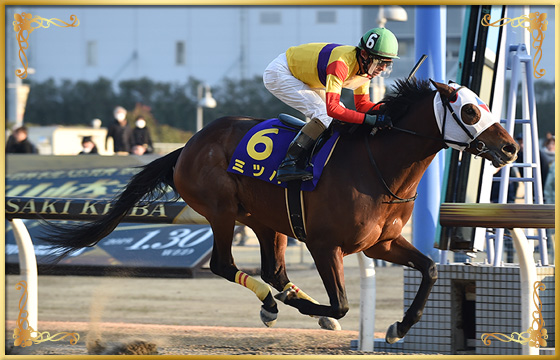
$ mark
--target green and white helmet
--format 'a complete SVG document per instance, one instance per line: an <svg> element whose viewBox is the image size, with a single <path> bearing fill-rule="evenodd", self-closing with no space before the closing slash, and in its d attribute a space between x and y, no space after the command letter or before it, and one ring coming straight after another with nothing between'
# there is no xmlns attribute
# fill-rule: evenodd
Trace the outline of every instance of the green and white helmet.
<svg viewBox="0 0 560 360"><path fill-rule="evenodd" d="M389 30L385 28L374 28L365 33L362 37L358 46L361 49L365 50L370 55L376 56L384 58L399 59L398 55L398 42L394 34Z"/></svg>

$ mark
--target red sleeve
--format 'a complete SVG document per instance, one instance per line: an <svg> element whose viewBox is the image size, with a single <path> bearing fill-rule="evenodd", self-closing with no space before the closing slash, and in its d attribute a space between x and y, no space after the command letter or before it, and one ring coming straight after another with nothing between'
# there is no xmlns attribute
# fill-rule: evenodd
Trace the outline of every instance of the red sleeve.
<svg viewBox="0 0 560 360"><path fill-rule="evenodd" d="M348 74L348 66L342 61L334 61L328 65L326 73L327 77L326 82L326 102L327 114L331 117L346 122L359 124L363 123L365 116L364 114L344 107L340 103L340 96L342 89L342 85Z"/></svg>
<svg viewBox="0 0 560 360"><path fill-rule="evenodd" d="M370 101L370 99L369 94L354 94L354 101L357 112L366 113L373 108L376 104Z"/></svg>
<svg viewBox="0 0 560 360"><path fill-rule="evenodd" d="M340 104L340 94L336 93L326 92L326 98L327 114L331 117L339 120L345 122L358 124L362 124L365 118L365 114L346 108Z"/></svg>

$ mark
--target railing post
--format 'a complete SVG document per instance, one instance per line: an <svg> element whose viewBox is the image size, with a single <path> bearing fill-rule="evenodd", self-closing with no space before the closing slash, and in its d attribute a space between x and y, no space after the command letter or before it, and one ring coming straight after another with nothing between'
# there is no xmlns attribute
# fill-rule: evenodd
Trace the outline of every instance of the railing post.
<svg viewBox="0 0 560 360"><path fill-rule="evenodd" d="M532 315L537 310L533 300L533 287L537 280L536 267L533 257L533 252L528 249L529 245L526 237L522 229L514 228L511 232L514 246L519 258L520 276L521 300L521 324L523 331L532 327ZM524 346L522 349L522 355L539 355L539 349L532 346Z"/></svg>
<svg viewBox="0 0 560 360"><path fill-rule="evenodd" d="M376 299L376 283L374 261L361 252L357 254L360 268L360 286L361 290L360 301L360 320L359 343L359 350L364 351L373 352L374 348L375 313Z"/></svg>
<svg viewBox="0 0 560 360"><path fill-rule="evenodd" d="M28 313L28 317L27 318L29 326L36 331L38 328L38 281L37 262L32 241L28 231L22 219L12 219L11 221L13 226L15 239L17 243L19 260L20 274L27 285L27 302L25 307Z"/></svg>

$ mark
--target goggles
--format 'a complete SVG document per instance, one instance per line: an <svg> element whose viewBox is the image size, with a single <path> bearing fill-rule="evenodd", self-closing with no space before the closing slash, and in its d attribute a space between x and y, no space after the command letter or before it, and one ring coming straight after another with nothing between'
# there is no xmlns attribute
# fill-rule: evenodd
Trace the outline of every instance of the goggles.
<svg viewBox="0 0 560 360"><path fill-rule="evenodd" d="M389 76L392 70L393 66L393 60L385 60L381 58L373 56L370 56L369 59L370 61L367 70L367 74L371 77L373 77L375 71L381 68L381 73L378 75L385 78Z"/></svg>

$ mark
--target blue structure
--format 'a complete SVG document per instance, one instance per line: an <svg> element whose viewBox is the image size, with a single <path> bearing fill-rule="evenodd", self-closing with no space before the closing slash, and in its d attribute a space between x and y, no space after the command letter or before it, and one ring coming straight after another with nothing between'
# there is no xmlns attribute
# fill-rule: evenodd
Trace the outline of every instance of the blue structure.
<svg viewBox="0 0 560 360"><path fill-rule="evenodd" d="M439 207L441 196L441 188L444 166L445 152L440 152L428 168L419 184L418 190L419 196L416 201L412 219L412 231L413 245L424 254L431 257L434 261L439 261L439 250L433 248L438 220ZM442 6L416 6L415 33L416 37L415 46L415 53L417 60L424 54L428 55L427 61L421 66L416 74L417 79L425 79L430 78L436 81L446 83L445 74L446 20L446 8Z"/></svg>

